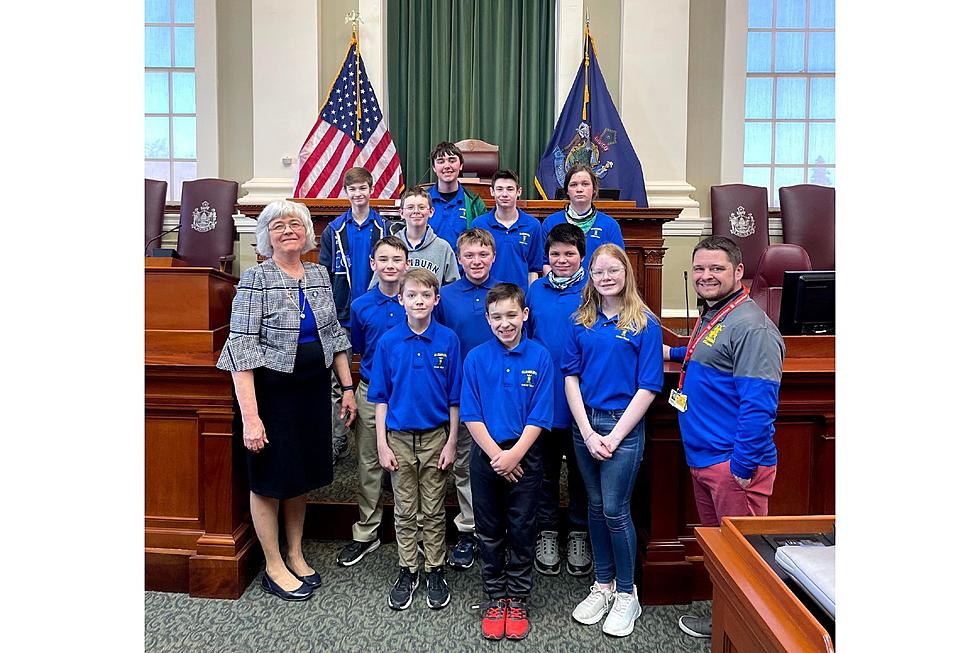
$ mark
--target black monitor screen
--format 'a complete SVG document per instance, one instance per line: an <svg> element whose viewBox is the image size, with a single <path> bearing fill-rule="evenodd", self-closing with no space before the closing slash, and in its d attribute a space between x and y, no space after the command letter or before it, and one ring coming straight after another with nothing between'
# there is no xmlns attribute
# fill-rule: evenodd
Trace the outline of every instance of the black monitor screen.
<svg viewBox="0 0 980 653"><path fill-rule="evenodd" d="M779 330L784 335L833 335L835 327L835 271L785 271L780 309Z"/></svg>
<svg viewBox="0 0 980 653"><path fill-rule="evenodd" d="M598 201L604 200L617 201L620 197L620 189L616 188L601 188L600 186L597 198ZM563 187L558 187L555 192L555 200L567 199L567 196Z"/></svg>

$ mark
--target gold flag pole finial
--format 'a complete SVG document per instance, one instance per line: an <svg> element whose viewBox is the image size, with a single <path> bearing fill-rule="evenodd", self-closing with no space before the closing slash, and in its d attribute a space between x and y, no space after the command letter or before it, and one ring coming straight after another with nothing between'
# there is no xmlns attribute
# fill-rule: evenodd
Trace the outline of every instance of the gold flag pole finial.
<svg viewBox="0 0 980 653"><path fill-rule="evenodd" d="M362 116L360 70L361 65L360 58L358 32L358 23L363 22L359 14L356 10L352 10L345 15L345 23L352 23L352 38L355 49L355 73L356 77L355 82L355 103L356 113L355 140L360 140L361 136L361 120Z"/></svg>

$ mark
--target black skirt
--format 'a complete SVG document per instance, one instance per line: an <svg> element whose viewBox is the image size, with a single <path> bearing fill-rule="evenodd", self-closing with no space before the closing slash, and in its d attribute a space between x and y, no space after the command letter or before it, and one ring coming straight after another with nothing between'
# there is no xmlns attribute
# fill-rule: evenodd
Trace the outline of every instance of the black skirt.
<svg viewBox="0 0 980 653"><path fill-rule="evenodd" d="M280 499L292 498L328 484L333 480L332 457L331 372L326 366L320 341L299 344L293 373L284 373L266 368L254 369L255 391L258 411L265 428L268 441L259 453L244 450L242 438L243 428L238 404L236 399L234 432L246 455L250 490L261 496Z"/></svg>

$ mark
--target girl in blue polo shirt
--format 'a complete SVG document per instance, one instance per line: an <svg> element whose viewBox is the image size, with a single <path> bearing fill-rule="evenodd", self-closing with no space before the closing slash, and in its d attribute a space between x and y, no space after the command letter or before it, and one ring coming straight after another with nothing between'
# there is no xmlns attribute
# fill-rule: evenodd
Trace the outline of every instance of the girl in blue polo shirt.
<svg viewBox="0 0 980 653"><path fill-rule="evenodd" d="M583 265L588 266L596 249L603 244L610 243L626 248L619 224L614 218L596 209L593 203L598 196L600 182L590 166L576 163L567 171L564 184L564 189L569 202L566 208L551 215L543 220L541 233L547 236L556 225L566 223L579 227L584 233L586 241L586 250ZM543 271L541 276L546 276L550 269L547 249L543 253Z"/></svg>
<svg viewBox="0 0 980 653"><path fill-rule="evenodd" d="M588 497L589 525L596 578L588 596L574 608L573 619L591 626L606 617L601 630L613 636L629 636L641 611L634 583L636 535L630 511L631 495L644 450L644 415L663 383L662 338L659 322L640 297L633 270L622 247L606 243L595 250L589 269L589 283L584 287L581 304L573 317L572 334L565 347L561 366L569 406L573 419L573 445Z"/></svg>

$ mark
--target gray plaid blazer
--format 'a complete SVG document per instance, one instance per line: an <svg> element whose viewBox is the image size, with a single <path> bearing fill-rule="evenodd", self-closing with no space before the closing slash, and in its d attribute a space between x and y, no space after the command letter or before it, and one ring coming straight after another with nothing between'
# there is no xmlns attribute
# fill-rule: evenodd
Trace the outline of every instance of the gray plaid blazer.
<svg viewBox="0 0 980 653"><path fill-rule="evenodd" d="M232 306L229 337L223 348L217 364L218 368L231 371L242 371L263 367L286 373L293 371L300 329L300 315L297 309L299 281L279 272L278 268L271 258L242 272ZM350 348L349 339L337 319L328 268L304 261L306 280L303 291L314 314L327 368L331 366L334 353Z"/></svg>

